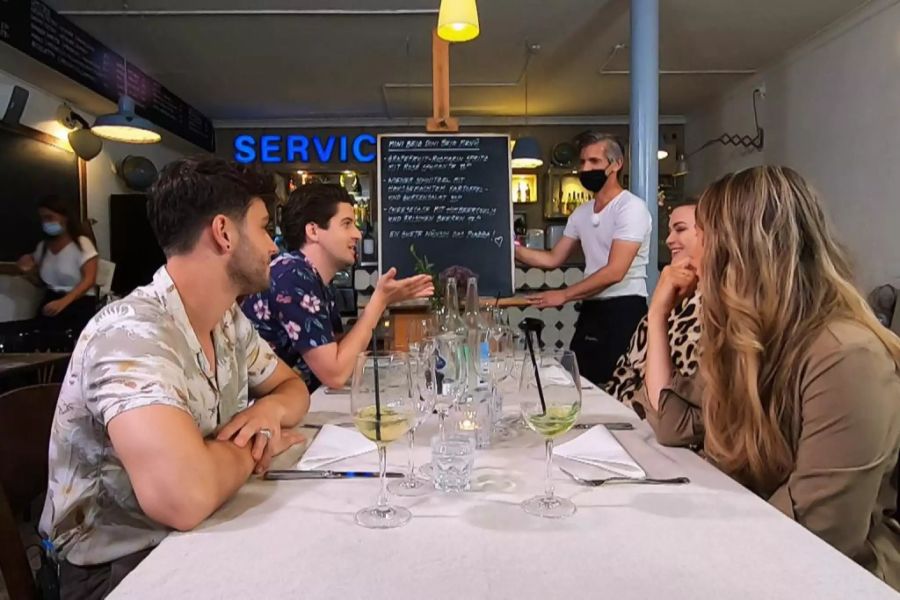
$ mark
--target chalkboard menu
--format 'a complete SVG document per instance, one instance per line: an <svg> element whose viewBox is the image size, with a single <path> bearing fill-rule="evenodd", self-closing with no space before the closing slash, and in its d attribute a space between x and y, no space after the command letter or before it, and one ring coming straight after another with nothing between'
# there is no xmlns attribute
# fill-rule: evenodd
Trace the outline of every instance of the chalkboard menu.
<svg viewBox="0 0 900 600"><path fill-rule="evenodd" d="M134 99L138 115L211 152L216 149L212 122L201 113L133 65L127 65L127 84L125 59L39 0L0 0L0 40L8 44L99 94L115 102L126 91Z"/></svg>
<svg viewBox="0 0 900 600"><path fill-rule="evenodd" d="M512 216L510 186L509 137L501 134L429 135L398 134L378 136L379 263L381 272L396 266L400 277L415 274L415 259L411 250L414 245L416 255L427 258L438 273L451 266L464 266L477 274L482 296L510 296L513 292Z"/></svg>

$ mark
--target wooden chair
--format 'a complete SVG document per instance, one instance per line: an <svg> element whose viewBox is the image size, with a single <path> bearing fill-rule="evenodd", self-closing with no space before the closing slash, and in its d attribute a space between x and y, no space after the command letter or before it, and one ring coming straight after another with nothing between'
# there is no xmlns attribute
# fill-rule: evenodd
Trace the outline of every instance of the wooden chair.
<svg viewBox="0 0 900 600"><path fill-rule="evenodd" d="M33 576L19 532L18 523L30 511L32 503L47 490L47 457L51 426L60 389L60 384L42 384L17 389L0 395L0 570L3 574L10 598L30 600L38 597Z"/></svg>

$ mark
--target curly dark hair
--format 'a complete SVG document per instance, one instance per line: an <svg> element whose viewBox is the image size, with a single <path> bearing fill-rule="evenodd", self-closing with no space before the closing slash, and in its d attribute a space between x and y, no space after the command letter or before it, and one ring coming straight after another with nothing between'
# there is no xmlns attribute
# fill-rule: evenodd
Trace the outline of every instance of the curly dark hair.
<svg viewBox="0 0 900 600"><path fill-rule="evenodd" d="M179 159L168 164L150 191L147 206L148 219L159 244L167 257L186 253L193 249L201 232L215 216L221 214L237 220L242 220L253 200L274 192L274 181L271 175L264 174L252 168L218 158L199 157Z"/></svg>
<svg viewBox="0 0 900 600"><path fill-rule="evenodd" d="M329 221L337 212L339 203L356 204L353 198L341 185L325 183L314 183L301 186L291 193L287 203L282 207L281 220L281 228L287 247L291 250L299 250L306 244L306 224L314 223L323 229L327 229Z"/></svg>

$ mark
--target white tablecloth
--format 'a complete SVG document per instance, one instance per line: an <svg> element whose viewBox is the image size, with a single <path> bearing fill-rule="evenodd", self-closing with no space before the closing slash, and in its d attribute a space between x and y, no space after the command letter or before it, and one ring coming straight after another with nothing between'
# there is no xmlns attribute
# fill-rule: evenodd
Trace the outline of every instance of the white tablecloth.
<svg viewBox="0 0 900 600"><path fill-rule="evenodd" d="M517 503L543 490L543 442L531 432L476 455L473 492L452 496L438 494L409 499L392 497L393 502L409 507L414 517L406 526L392 530L368 530L354 524L355 511L375 501L378 480L251 481L230 501L192 533L172 533L109 597L115 599L350 599L429 600L474 598L507 599L606 598L629 599L830 599L897 598L897 594L853 562L688 451L660 447L644 422L634 431L614 434L651 477L689 476L692 482L682 486L612 485L595 488L576 486L555 468L556 492L573 500L579 508L575 516L562 520L546 520L524 514ZM634 420L636 416L609 396L593 389L585 393L584 414L592 420ZM309 422L327 422L349 411L349 397L319 393L314 394ZM370 455L338 463L335 468L371 468L376 460ZM406 461L404 444L389 449L389 462L398 470ZM424 425L417 454L427 460L428 424ZM297 453L283 459L296 461Z"/></svg>

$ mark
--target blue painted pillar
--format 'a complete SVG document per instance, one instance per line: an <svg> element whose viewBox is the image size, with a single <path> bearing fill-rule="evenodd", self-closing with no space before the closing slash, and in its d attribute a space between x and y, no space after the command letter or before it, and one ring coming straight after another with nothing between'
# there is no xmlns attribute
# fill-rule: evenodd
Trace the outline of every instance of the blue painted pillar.
<svg viewBox="0 0 900 600"><path fill-rule="evenodd" d="M651 215L653 225L648 268L648 288L652 292L658 279L658 254L659 224L657 199L658 179L658 160L657 156L659 137L659 0L631 0L630 21L630 80L631 84L630 117L630 191L646 201Z"/></svg>

